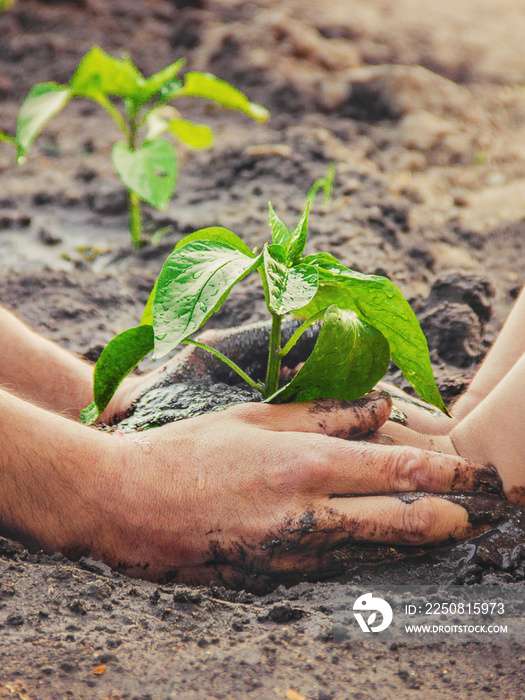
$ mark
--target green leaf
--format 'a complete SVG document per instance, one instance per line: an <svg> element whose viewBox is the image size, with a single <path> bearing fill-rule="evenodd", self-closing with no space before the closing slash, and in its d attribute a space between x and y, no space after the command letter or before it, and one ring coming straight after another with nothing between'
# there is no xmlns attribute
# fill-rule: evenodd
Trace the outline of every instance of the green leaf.
<svg viewBox="0 0 525 700"><path fill-rule="evenodd" d="M260 264L260 257L254 258L246 255L233 246L215 240L193 240L177 249L168 257L159 275L153 308L153 323L155 335L155 352L154 357L159 358L169 352L188 336L200 328L205 322L222 304L227 297L232 287Z"/></svg>
<svg viewBox="0 0 525 700"><path fill-rule="evenodd" d="M299 259L303 253L307 238L310 201L307 201L305 209L297 226L291 234L287 249L287 254L290 259L294 261Z"/></svg>
<svg viewBox="0 0 525 700"><path fill-rule="evenodd" d="M114 337L103 350L95 366L94 375L94 402L80 413L80 419L83 423L90 424L94 423L103 412L119 386L124 379L146 355L152 351L154 346L153 328L147 324L126 330Z"/></svg>
<svg viewBox="0 0 525 700"><path fill-rule="evenodd" d="M273 243L283 246L286 251L287 260L292 261L299 260L303 252L306 243L310 202L307 201L306 207L296 228L291 233L275 212L271 203L269 203L269 223L272 233L272 239Z"/></svg>
<svg viewBox="0 0 525 700"><path fill-rule="evenodd" d="M65 106L71 95L69 88L54 82L38 83L32 87L22 104L17 117L16 138L19 158L23 157L45 124Z"/></svg>
<svg viewBox="0 0 525 700"><path fill-rule="evenodd" d="M177 160L175 152L170 143L163 139L158 139L153 141L146 142L142 147L134 151L130 150L124 141L117 142L112 148L112 159L113 165L118 175L126 187L137 194L141 199L157 209L163 209L168 205L175 188L177 176Z"/></svg>
<svg viewBox="0 0 525 700"><path fill-rule="evenodd" d="M231 231L222 227L208 227L194 232L186 236L179 241L175 247L176 250L190 242L198 240L207 241L221 242L234 248L248 256L253 258L256 256L252 251L244 242L241 238Z"/></svg>
<svg viewBox="0 0 525 700"><path fill-rule="evenodd" d="M143 104L158 94L162 95L163 89L168 90L174 87L173 82L178 89L182 86L182 82L175 79L185 64L185 59L181 58L163 69L152 75L150 78L146 79L144 84L140 89L139 99Z"/></svg>
<svg viewBox="0 0 525 700"><path fill-rule="evenodd" d="M353 311L343 310L332 304L325 312L323 324L316 344L310 356L291 382L271 396L268 401L279 403L291 401L306 401L322 398L332 398L344 400L354 400L366 393L382 378L388 369L390 354L388 342L378 330L360 319Z"/></svg>
<svg viewBox="0 0 525 700"><path fill-rule="evenodd" d="M81 60L69 84L71 91L73 95L97 99L98 95L113 95L125 98L135 98L139 97L146 81L129 57L118 59L111 56L95 45Z"/></svg>
<svg viewBox="0 0 525 700"><path fill-rule="evenodd" d="M318 192L321 190L323 191L323 202L326 206L331 198L335 176L335 167L334 163L331 163L328 168L327 175L316 180L311 187L306 197L307 201L313 202Z"/></svg>
<svg viewBox="0 0 525 700"><path fill-rule="evenodd" d="M153 325L153 306L157 285L157 281L156 281L149 296L142 315L140 323L141 326L146 325Z"/></svg>
<svg viewBox="0 0 525 700"><path fill-rule="evenodd" d="M269 116L269 112L263 106L250 102L246 96L239 90L227 82L219 79L210 73L192 72L187 72L184 78L185 82L183 88L174 97L195 97L208 99L217 103L226 108L242 112L260 122L266 121Z"/></svg>
<svg viewBox="0 0 525 700"><path fill-rule="evenodd" d="M269 310L273 313L282 316L305 306L311 301L315 295L319 284L319 278L317 270L314 266L301 264L291 267L286 266L287 256L284 247L280 245L274 244L265 247L263 252L265 273L267 282Z"/></svg>
<svg viewBox="0 0 525 700"><path fill-rule="evenodd" d="M332 256L325 253L305 257L304 262L316 266L319 272L320 282L318 292L310 304L297 314L305 318L334 303L343 308L354 310L360 317L381 331L389 343L392 359L422 399L434 405L446 413L447 411L435 382L429 355L427 342L415 313L398 288L387 278L374 275L366 275L351 270L343 266Z"/></svg>
<svg viewBox="0 0 525 700"><path fill-rule="evenodd" d="M213 145L214 139L213 129L206 125L200 125L184 119L176 118L169 121L167 125L167 130L180 141L193 149L200 150L209 148Z"/></svg>
<svg viewBox="0 0 525 700"><path fill-rule="evenodd" d="M268 206L269 210L269 223L272 233L272 240L274 244L283 245L286 249L290 237L290 233L285 225L275 212L270 201Z"/></svg>

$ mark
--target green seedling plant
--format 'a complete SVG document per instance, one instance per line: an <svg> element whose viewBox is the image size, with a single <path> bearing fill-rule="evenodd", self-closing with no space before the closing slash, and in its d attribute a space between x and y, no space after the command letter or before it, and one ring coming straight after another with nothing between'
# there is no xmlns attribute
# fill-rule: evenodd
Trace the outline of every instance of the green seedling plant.
<svg viewBox="0 0 525 700"><path fill-rule="evenodd" d="M129 57L117 60L95 45L81 60L70 82L66 85L50 82L40 83L33 86L21 106L17 117L16 140L19 161L24 159L29 148L48 121L66 106L72 98L81 97L96 101L111 117L124 137L113 145L111 157L114 169L128 191L129 226L135 248L140 248L143 238L142 201L158 209L166 208L174 192L178 173L177 155L173 146L164 136L168 135L194 149L204 149L212 147L214 136L210 127L183 119L175 108L168 103L181 98L202 98L226 108L242 112L260 122L266 121L269 113L264 107L249 101L245 95L232 85L208 73L189 71L181 78L179 74L184 65L184 59L180 59L148 78L142 75Z"/></svg>
<svg viewBox="0 0 525 700"><path fill-rule="evenodd" d="M164 357L180 344L193 344L219 357L249 385L260 392L264 401L276 403L331 398L353 401L367 393L386 373L391 358L423 399L446 412L433 376L426 340L414 312L397 287L386 277L362 274L346 267L328 252L303 256L306 241L310 206L318 189L330 190L332 176L315 183L309 194L304 212L295 228L289 230L269 203L270 240L260 252L252 251L235 233L220 227L202 229L183 238L165 262L144 310L140 325L116 335L103 350L94 370L94 402L81 413L81 421L91 425L99 418L121 382L144 357L152 352L155 358ZM191 338L220 307L236 284L253 272L259 273L264 289L266 306L271 318L271 330L265 381L257 381L217 350ZM279 385L281 363L308 327L315 323L322 324L313 350L295 376L284 386ZM283 344L281 330L283 321L289 314L303 320L287 342Z"/></svg>

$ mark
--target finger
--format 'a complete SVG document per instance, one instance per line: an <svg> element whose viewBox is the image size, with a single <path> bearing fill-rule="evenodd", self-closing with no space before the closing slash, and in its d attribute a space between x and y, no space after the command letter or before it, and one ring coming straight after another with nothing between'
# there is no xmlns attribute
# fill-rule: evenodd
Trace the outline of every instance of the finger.
<svg viewBox="0 0 525 700"><path fill-rule="evenodd" d="M403 445L412 446L424 450L428 450L453 454L457 454L452 442L448 435L428 435L391 421L387 421L375 435L370 436L369 441L378 444Z"/></svg>
<svg viewBox="0 0 525 700"><path fill-rule="evenodd" d="M318 528L325 531L332 525L332 532L336 532L334 526L337 522L342 530L331 539L333 545L347 541L383 543L394 545L414 545L435 544L451 540L460 540L473 535L474 529L467 510L458 504L437 497L418 494L414 499L383 496L346 499L330 499L317 523Z"/></svg>
<svg viewBox="0 0 525 700"><path fill-rule="evenodd" d="M433 406L415 397L408 394L397 387L386 382L379 382L374 389L385 391L391 395L393 406L399 410L404 416L404 425L414 430L430 435L447 435L457 423L457 419L446 416L444 413Z"/></svg>
<svg viewBox="0 0 525 700"><path fill-rule="evenodd" d="M314 495L335 496L397 493L421 491L433 493L445 493L453 491L501 494L501 481L493 468L480 465L452 454L442 454L409 446L393 446L377 445L366 442L349 442L326 436L308 435L299 436L289 433L287 437L288 454L294 454L300 451L303 456L298 466L286 465L289 474L299 482L297 487Z"/></svg>
<svg viewBox="0 0 525 700"><path fill-rule="evenodd" d="M327 399L293 404L246 404L229 409L231 414L247 422L272 431L318 433L346 439L350 439L362 436L376 430L384 424L391 412L391 403L389 395L383 392L374 391L355 401L343 401L335 399Z"/></svg>

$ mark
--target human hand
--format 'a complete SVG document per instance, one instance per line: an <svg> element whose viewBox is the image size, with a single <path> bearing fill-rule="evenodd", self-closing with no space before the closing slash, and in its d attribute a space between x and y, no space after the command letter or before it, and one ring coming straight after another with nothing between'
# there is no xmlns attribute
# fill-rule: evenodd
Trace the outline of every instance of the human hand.
<svg viewBox="0 0 525 700"><path fill-rule="evenodd" d="M376 385L375 389L388 392L391 395L393 406L403 413L406 418L405 426L414 431L427 435L447 435L457 425L458 421L454 415L448 416L434 406L403 391L393 384L382 381Z"/></svg>
<svg viewBox="0 0 525 700"><path fill-rule="evenodd" d="M390 447L348 440L378 429L390 414L390 402L384 395L375 392L356 402L327 401L285 405L245 404L143 432L140 445L123 438L108 437L120 451L106 477L106 488L100 491L99 522L91 531L90 554L131 575L196 583L214 582L260 590L278 581L325 575L333 564L334 550L351 542L402 544L428 544L469 537L474 531L465 508L434 495L421 497L420 492L474 491L493 479L492 472L459 458L405 447ZM397 498L396 493L419 492L415 500ZM113 497L117 483L118 498Z"/></svg>

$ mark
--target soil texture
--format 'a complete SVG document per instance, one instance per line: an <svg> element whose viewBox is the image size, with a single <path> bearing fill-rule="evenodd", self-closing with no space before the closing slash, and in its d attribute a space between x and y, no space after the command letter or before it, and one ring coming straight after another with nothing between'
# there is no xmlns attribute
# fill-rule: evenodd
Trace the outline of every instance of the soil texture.
<svg viewBox="0 0 525 700"><path fill-rule="evenodd" d="M334 161L337 171L332 203L313 207L308 252L329 251L352 269L389 276L409 299L427 336L438 385L449 403L465 389L501 326L524 280L525 216L525 53L525 4L513 0L456 0L455 4L416 0L335 0L320 5L312 0L112 0L20 0L0 18L0 129L13 133L17 110L30 87L37 81L67 82L83 54L95 44L118 56L127 51L146 76L184 55L190 68L207 70L230 81L272 111L266 125L188 101L183 115L213 126L217 138L213 150L195 153L179 148L181 170L175 195L165 211L146 210L147 245L137 253L129 243L125 193L110 168L110 149L119 134L102 110L82 100L74 101L48 125L23 164L15 167L12 147L0 143L0 302L45 336L94 362L112 335L136 324L164 259L183 235L205 226L222 225L236 232L252 247L267 241L267 201L291 225L299 218L308 188ZM333 600L351 583L367 591L379 584L495 584L525 593L524 511L490 497L483 507L497 525L470 541L434 550L377 548L349 551L331 580L289 582L264 595L212 586L205 588L131 580L88 558L72 563L59 554L30 553L12 540L0 539L0 698L59 699L278 698L321 700L408 698L520 698L525 676L525 640L484 635L475 641L415 639L389 644L370 638L335 644L332 638ZM262 290L250 276L213 319L215 328L254 322L264 319ZM392 367L388 378L407 390L402 375Z"/></svg>

